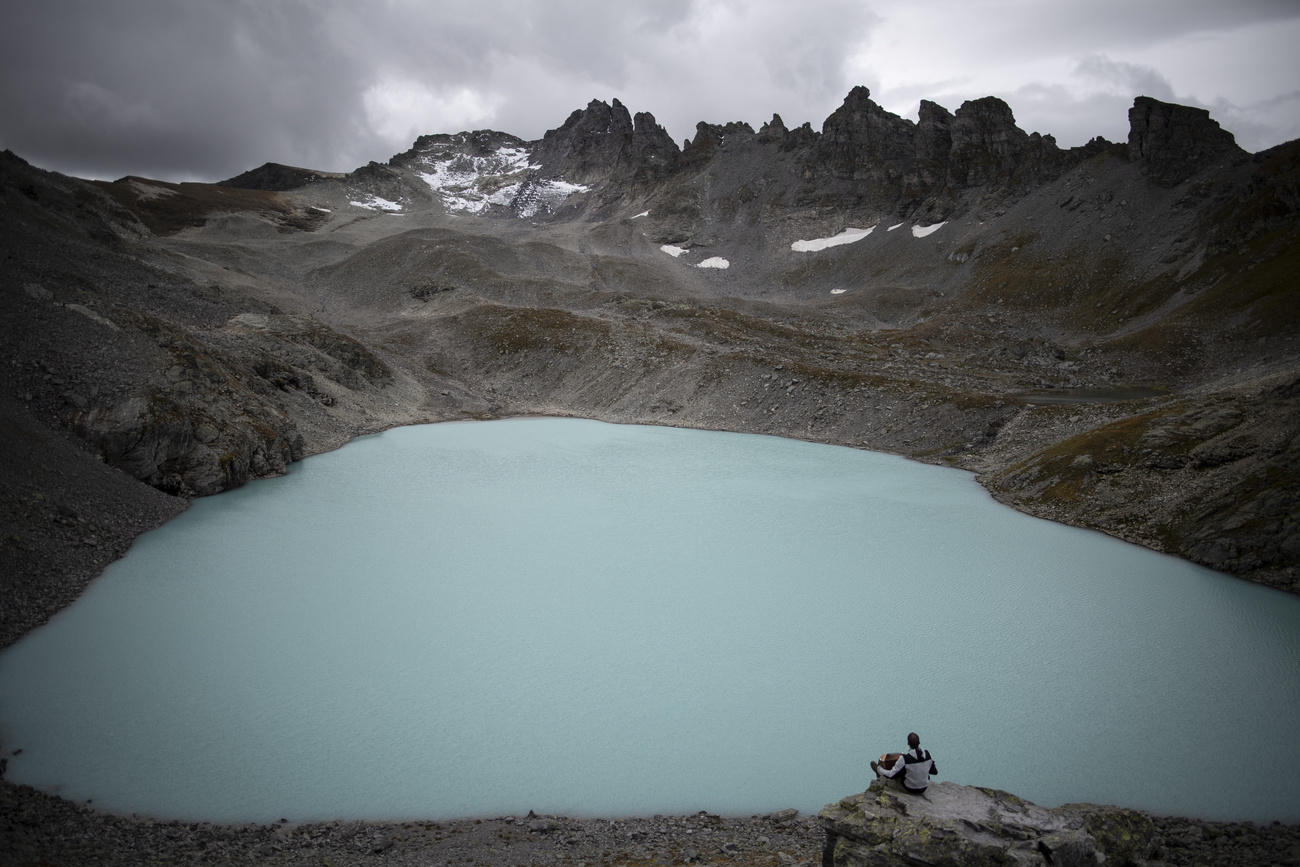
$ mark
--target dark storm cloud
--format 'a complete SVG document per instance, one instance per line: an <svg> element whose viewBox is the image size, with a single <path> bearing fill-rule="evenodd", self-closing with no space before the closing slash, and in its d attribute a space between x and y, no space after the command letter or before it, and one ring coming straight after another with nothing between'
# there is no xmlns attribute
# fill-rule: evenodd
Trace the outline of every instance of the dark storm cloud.
<svg viewBox="0 0 1300 867"><path fill-rule="evenodd" d="M867 46L850 64L859 79L881 85L872 92L889 109L914 118L916 101L923 96L953 109L965 100L992 94L1008 101L1023 129L1055 135L1064 146L1080 145L1096 134L1122 141L1127 137L1127 111L1136 95L1146 95L1213 109L1218 120L1250 151L1300 136L1300 111L1286 100L1280 113L1265 114L1260 104L1293 89L1300 76L1300 62L1293 46L1300 37L1300 4L1284 0L1255 0L1228 4L1211 0L1093 0L1086 2L1033 3L1010 0L919 0L895 5Z"/></svg>
<svg viewBox="0 0 1300 867"><path fill-rule="evenodd" d="M487 125L533 139L593 98L621 98L633 111L650 110L680 139L692 135L697 120L764 119L773 111L814 106L818 124L850 87L840 61L872 18L857 2L824 3L817 15L795 15L786 4L659 2L481 2L477 3L357 2L176 2L172 0L44 0L21 3L3 37L0 143L44 166L86 176L114 177L129 173L169 178L220 178L269 160L343 171L406 147L415 135Z"/></svg>
<svg viewBox="0 0 1300 867"><path fill-rule="evenodd" d="M854 84L866 84L886 108L913 117L920 97L949 106L992 93L1008 100L1024 128L1054 134L1067 146L1098 134L1123 139L1128 105L1138 93L1206 106L1251 149L1300 135L1300 106L1292 92L1300 76L1293 50L1300 5L1288 0L1227 3L1205 0L1097 0L1051 3L975 0L779 2L775 0L478 0L471 2L312 0L10 0L0 38L0 144L45 167L93 178L138 174L171 179L219 179L269 160L343 171L404 149L419 134L488 127L535 139L591 100L620 98L632 111L651 111L678 141L693 135L696 122L742 120L758 125L778 111L791 127L808 120L817 128Z"/></svg>
<svg viewBox="0 0 1300 867"><path fill-rule="evenodd" d="M127 172L163 176L211 175L237 171L268 159L326 160L366 131L346 121L359 103L359 64L346 54L332 49L328 23L304 3L71 2L58 1L25 5L4 38L3 143L22 154L93 176L113 176Z"/></svg>

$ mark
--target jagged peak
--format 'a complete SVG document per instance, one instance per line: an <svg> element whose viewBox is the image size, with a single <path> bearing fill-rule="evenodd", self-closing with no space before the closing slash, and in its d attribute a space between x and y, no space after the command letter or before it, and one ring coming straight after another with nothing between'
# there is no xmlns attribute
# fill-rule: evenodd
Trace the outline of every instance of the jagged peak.
<svg viewBox="0 0 1300 867"><path fill-rule="evenodd" d="M1206 109L1165 102L1146 96L1137 96L1129 112L1130 130L1128 138L1128 153L1130 160L1141 163L1148 176L1161 186L1175 186L1218 160L1245 156L1246 152L1237 145L1233 134L1221 128Z"/></svg>
<svg viewBox="0 0 1300 867"><path fill-rule="evenodd" d="M715 143L725 137L737 135L754 135L755 133L751 125L742 121L732 121L722 124L701 121L697 123L695 139L687 143L691 146L698 146L711 140Z"/></svg>
<svg viewBox="0 0 1300 867"><path fill-rule="evenodd" d="M547 132L543 139L581 127L597 133L632 129L632 119L627 108L615 97L611 104L599 99L591 99L586 107L572 112L561 127Z"/></svg>
<svg viewBox="0 0 1300 867"><path fill-rule="evenodd" d="M1052 136L1020 129L1006 100L991 95L963 102L954 112L931 100L920 100L916 121L891 113L872 100L868 86L855 85L817 131L809 122L790 130L777 112L756 131L748 122L697 123L693 137L676 143L648 111L631 114L622 100L593 98L540 139L528 143L508 134L485 130L419 137L413 150L390 161L392 167L417 166L431 159L481 158L499 161L520 184L551 182L596 190L590 201L606 204L629 189L662 182L680 170L715 171L747 152L746 141L792 154L810 196L836 196L860 205L909 214L920 208L947 215L968 190L979 196L1018 196L1102 151L1122 155L1124 147L1099 140L1063 151ZM1227 155L1242 153L1206 112L1139 96L1133 106L1128 154L1154 182L1171 186ZM381 179L377 166L357 174Z"/></svg>
<svg viewBox="0 0 1300 867"><path fill-rule="evenodd" d="M966 100L955 112L955 117L970 116L981 116L998 119L1011 125L1015 124L1014 114L1008 103L998 97L990 95L973 100Z"/></svg>
<svg viewBox="0 0 1300 867"><path fill-rule="evenodd" d="M663 127L658 123L653 114L649 112L637 112L633 118L633 126L635 134L649 133L653 131L663 131Z"/></svg>
<svg viewBox="0 0 1300 867"><path fill-rule="evenodd" d="M950 121L954 115L945 107L928 99L921 99L919 105L918 116L922 122L929 120L945 119Z"/></svg>
<svg viewBox="0 0 1300 867"><path fill-rule="evenodd" d="M762 125L759 130L758 135L761 140L779 140L784 138L788 134L788 130L779 114L774 113L770 121Z"/></svg>
<svg viewBox="0 0 1300 867"><path fill-rule="evenodd" d="M850 89L843 102L843 105L871 103L874 105L869 88L863 85L857 85Z"/></svg>

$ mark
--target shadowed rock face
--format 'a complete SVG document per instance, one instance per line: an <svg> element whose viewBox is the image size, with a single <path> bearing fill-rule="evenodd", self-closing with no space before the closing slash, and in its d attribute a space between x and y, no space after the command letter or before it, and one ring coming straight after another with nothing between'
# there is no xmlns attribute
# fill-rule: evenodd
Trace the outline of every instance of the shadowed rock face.
<svg viewBox="0 0 1300 867"><path fill-rule="evenodd" d="M873 194L883 196L895 193L899 182L912 168L916 151L913 139L916 128L911 122L885 111L870 99L869 89L856 86L841 105L823 124L816 159L832 176L866 183Z"/></svg>
<svg viewBox="0 0 1300 867"><path fill-rule="evenodd" d="M591 101L586 109L573 112L561 127L547 132L533 151L533 157L548 177L560 177L580 183L648 183L663 177L675 167L680 153L674 142L649 112L639 112L634 120L620 101L615 99L611 105L598 100Z"/></svg>
<svg viewBox="0 0 1300 867"><path fill-rule="evenodd" d="M1236 145L1234 136L1210 118L1208 110L1165 103L1149 97L1138 97L1129 112L1130 130L1128 141L1129 159L1141 163L1153 181L1164 186L1173 186L1186 180L1216 162L1241 158L1246 154Z"/></svg>

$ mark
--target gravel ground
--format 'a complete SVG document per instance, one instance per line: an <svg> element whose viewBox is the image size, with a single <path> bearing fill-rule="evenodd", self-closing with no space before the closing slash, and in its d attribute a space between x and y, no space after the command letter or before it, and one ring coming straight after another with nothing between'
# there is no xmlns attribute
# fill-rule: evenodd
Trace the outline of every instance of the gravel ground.
<svg viewBox="0 0 1300 867"><path fill-rule="evenodd" d="M74 432L88 410L119 406L135 394L195 392L176 404L247 426L285 411L298 421L309 454L363 433L410 421L534 412L771 433L892 451L990 473L1058 440L1148 406L1024 404L1015 393L1142 381L1167 386L1191 399L1210 386L1242 405L1251 436L1225 429L1222 454L1191 457L1224 474L1256 457L1270 470L1290 464L1279 445L1294 437L1296 338L1283 331L1219 349L1208 339L1166 357L1092 346L1070 296L1097 292L1106 272L1071 251L1110 242L1112 226L1134 234L1133 279L1168 268L1170 245L1192 228L1149 217L1183 214L1183 203L1133 198L1131 168L1073 173L1005 217L1006 229L969 221L923 243L881 234L871 261L892 276L828 302L832 287L861 284L863 246L787 266L783 243L745 257L746 236L713 245L734 262L728 273L675 268L656 243L683 228L663 223L645 238L640 223L561 227L535 237L513 223L464 234L456 221L339 217L326 229L294 236L248 216L211 221L207 229L153 241L132 215L82 184L31 170L6 155L0 166L0 341L7 353L0 361L0 648L10 645L72 601L138 534L178 514L187 504L108 467ZM0 780L0 865L189 863L258 864L819 863L823 835L814 818L793 816L581 819L532 815L475 820L222 826L115 816ZM1168 864L1300 864L1300 827L1159 819ZM1124 501L1161 503L1158 494L1196 489L1164 464L1182 456L1151 453L1124 468L1140 478ZM330 328L281 339L226 328L233 316L306 310ZM1194 405L1152 427L1175 445L1207 423ZM361 339L399 373L388 383L352 381L371 362L339 335ZM1085 512L1051 515L1069 523L1096 523L1094 496ZM751 284L777 287L744 300L730 295ZM1036 281L1047 266L1065 282L1044 289ZM968 296L931 291L939 278ZM1239 479L1204 476L1230 493ZM1269 381L1246 389L1258 363ZM1287 523L1267 538L1294 539ZM1088 194L1082 211L1060 203Z"/></svg>
<svg viewBox="0 0 1300 867"><path fill-rule="evenodd" d="M724 817L704 812L692 815L627 818L576 818L534 815L441 821L288 823L225 825L157 820L104 814L12 783L0 782L0 863L7 865L140 865L149 864L388 865L475 864L481 865L584 864L662 865L689 864L748 865L819 865L825 836L818 819L790 810L764 816ZM1300 865L1300 825L1211 822L1175 817L1153 817L1160 836L1160 865Z"/></svg>
<svg viewBox="0 0 1300 867"><path fill-rule="evenodd" d="M702 812L691 816L604 819L537 815L444 821L287 823L232 825L160 821L107 815L23 787L5 783L0 789L0 860L7 865L68 864L129 865L149 864L392 865L464 864L503 865L548 864L677 864L786 865L819 863L824 833L814 817L800 817L793 810L767 816L723 817Z"/></svg>

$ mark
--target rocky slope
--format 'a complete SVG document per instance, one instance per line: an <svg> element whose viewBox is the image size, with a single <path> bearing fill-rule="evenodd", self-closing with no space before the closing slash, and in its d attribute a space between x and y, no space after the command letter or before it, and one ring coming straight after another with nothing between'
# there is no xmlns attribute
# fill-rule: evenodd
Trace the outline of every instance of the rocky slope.
<svg viewBox="0 0 1300 867"><path fill-rule="evenodd" d="M703 124L679 150L650 115L595 101L533 144L494 132L425 137L386 165L372 164L344 181L311 183L296 195L333 215L321 231L338 239L359 207L403 218L381 239L299 272L341 328L367 330L426 371L436 370L486 401L488 413L546 412L768 432L888 450L976 470L999 499L1038 515L1098 529L1257 581L1295 590L1297 574L1296 288L1298 144L1248 156L1204 111L1138 98L1127 145L1098 140L1072 150L1016 128L1010 108L994 97L967 103L953 112L926 101L916 123L888 114L857 87L821 128L788 130L777 116L756 134L746 123ZM812 245L853 226L874 230L849 245Z"/></svg>
<svg viewBox="0 0 1300 867"><path fill-rule="evenodd" d="M409 151L342 176L269 164L219 185L173 184L132 177L94 184L41 171L9 153L0 158L4 423L7 441L59 441L48 456L10 466L3 556L17 596L36 600L71 572L84 582L104 561L53 567L53 518L70 509L113 552L157 517L116 525L121 509L85 509L76 490L81 474L120 469L113 483L152 503L158 491L181 498L217 492L368 431L415 421L539 412L770 433L880 449L975 470L998 499L1035 514L1103 531L1294 592L1300 559L1297 399L1300 142L1249 156L1204 111L1138 98L1128 142L1061 150L1050 137L1022 132L1004 102L988 97L950 111L926 101L916 123L888 114L857 87L820 129L704 123L680 149L649 116L595 100L535 143L490 131L421 137ZM48 605L6 606L3 633L9 641L67 601L62 591ZM58 502L49 497L52 477L68 479Z"/></svg>
<svg viewBox="0 0 1300 867"><path fill-rule="evenodd" d="M1049 136L1019 130L1008 105L990 97L949 110L925 101L916 123L887 113L857 87L820 128L704 122L680 148L649 115L595 100L534 143L492 130L421 137L409 151L342 176L270 164L219 185L175 184L132 177L96 184L41 171L9 152L0 156L0 471L2 647L58 611L137 535L201 496L283 471L288 462L400 423L540 413L767 433L883 450L972 470L998 499L1035 514L1103 531L1295 593L1300 572L1300 312L1295 274L1300 273L1300 142L1248 155L1204 111L1138 98L1128 141L1061 150Z"/></svg>
<svg viewBox="0 0 1300 867"><path fill-rule="evenodd" d="M1071 804L1048 810L1003 791L944 782L931 785L922 797L906 793L895 783L877 780L864 792L825 806L818 818L826 832L822 863L826 867L1013 864L1082 867L1104 863L1137 864L1284 864L1300 860L1300 837L1293 828L1198 823L1160 818L1137 811L1097 805Z"/></svg>
<svg viewBox="0 0 1300 867"><path fill-rule="evenodd" d="M843 865L1092 864L1105 863L1167 865L1280 865L1300 862L1300 827L1271 824L1212 822L1166 817L1099 805L1069 805L1049 810L1002 791L944 783L934 784L923 800L876 783L866 791L827 805L818 816L800 816L794 809L753 817L724 817L702 812L693 815L628 818L575 818L536 814L450 821L342 822L218 825L110 816L14 785L0 785L0 849L9 864L82 864L115 865L204 863L294 865L415 865L469 863L500 865L576 864L659 865Z"/></svg>

